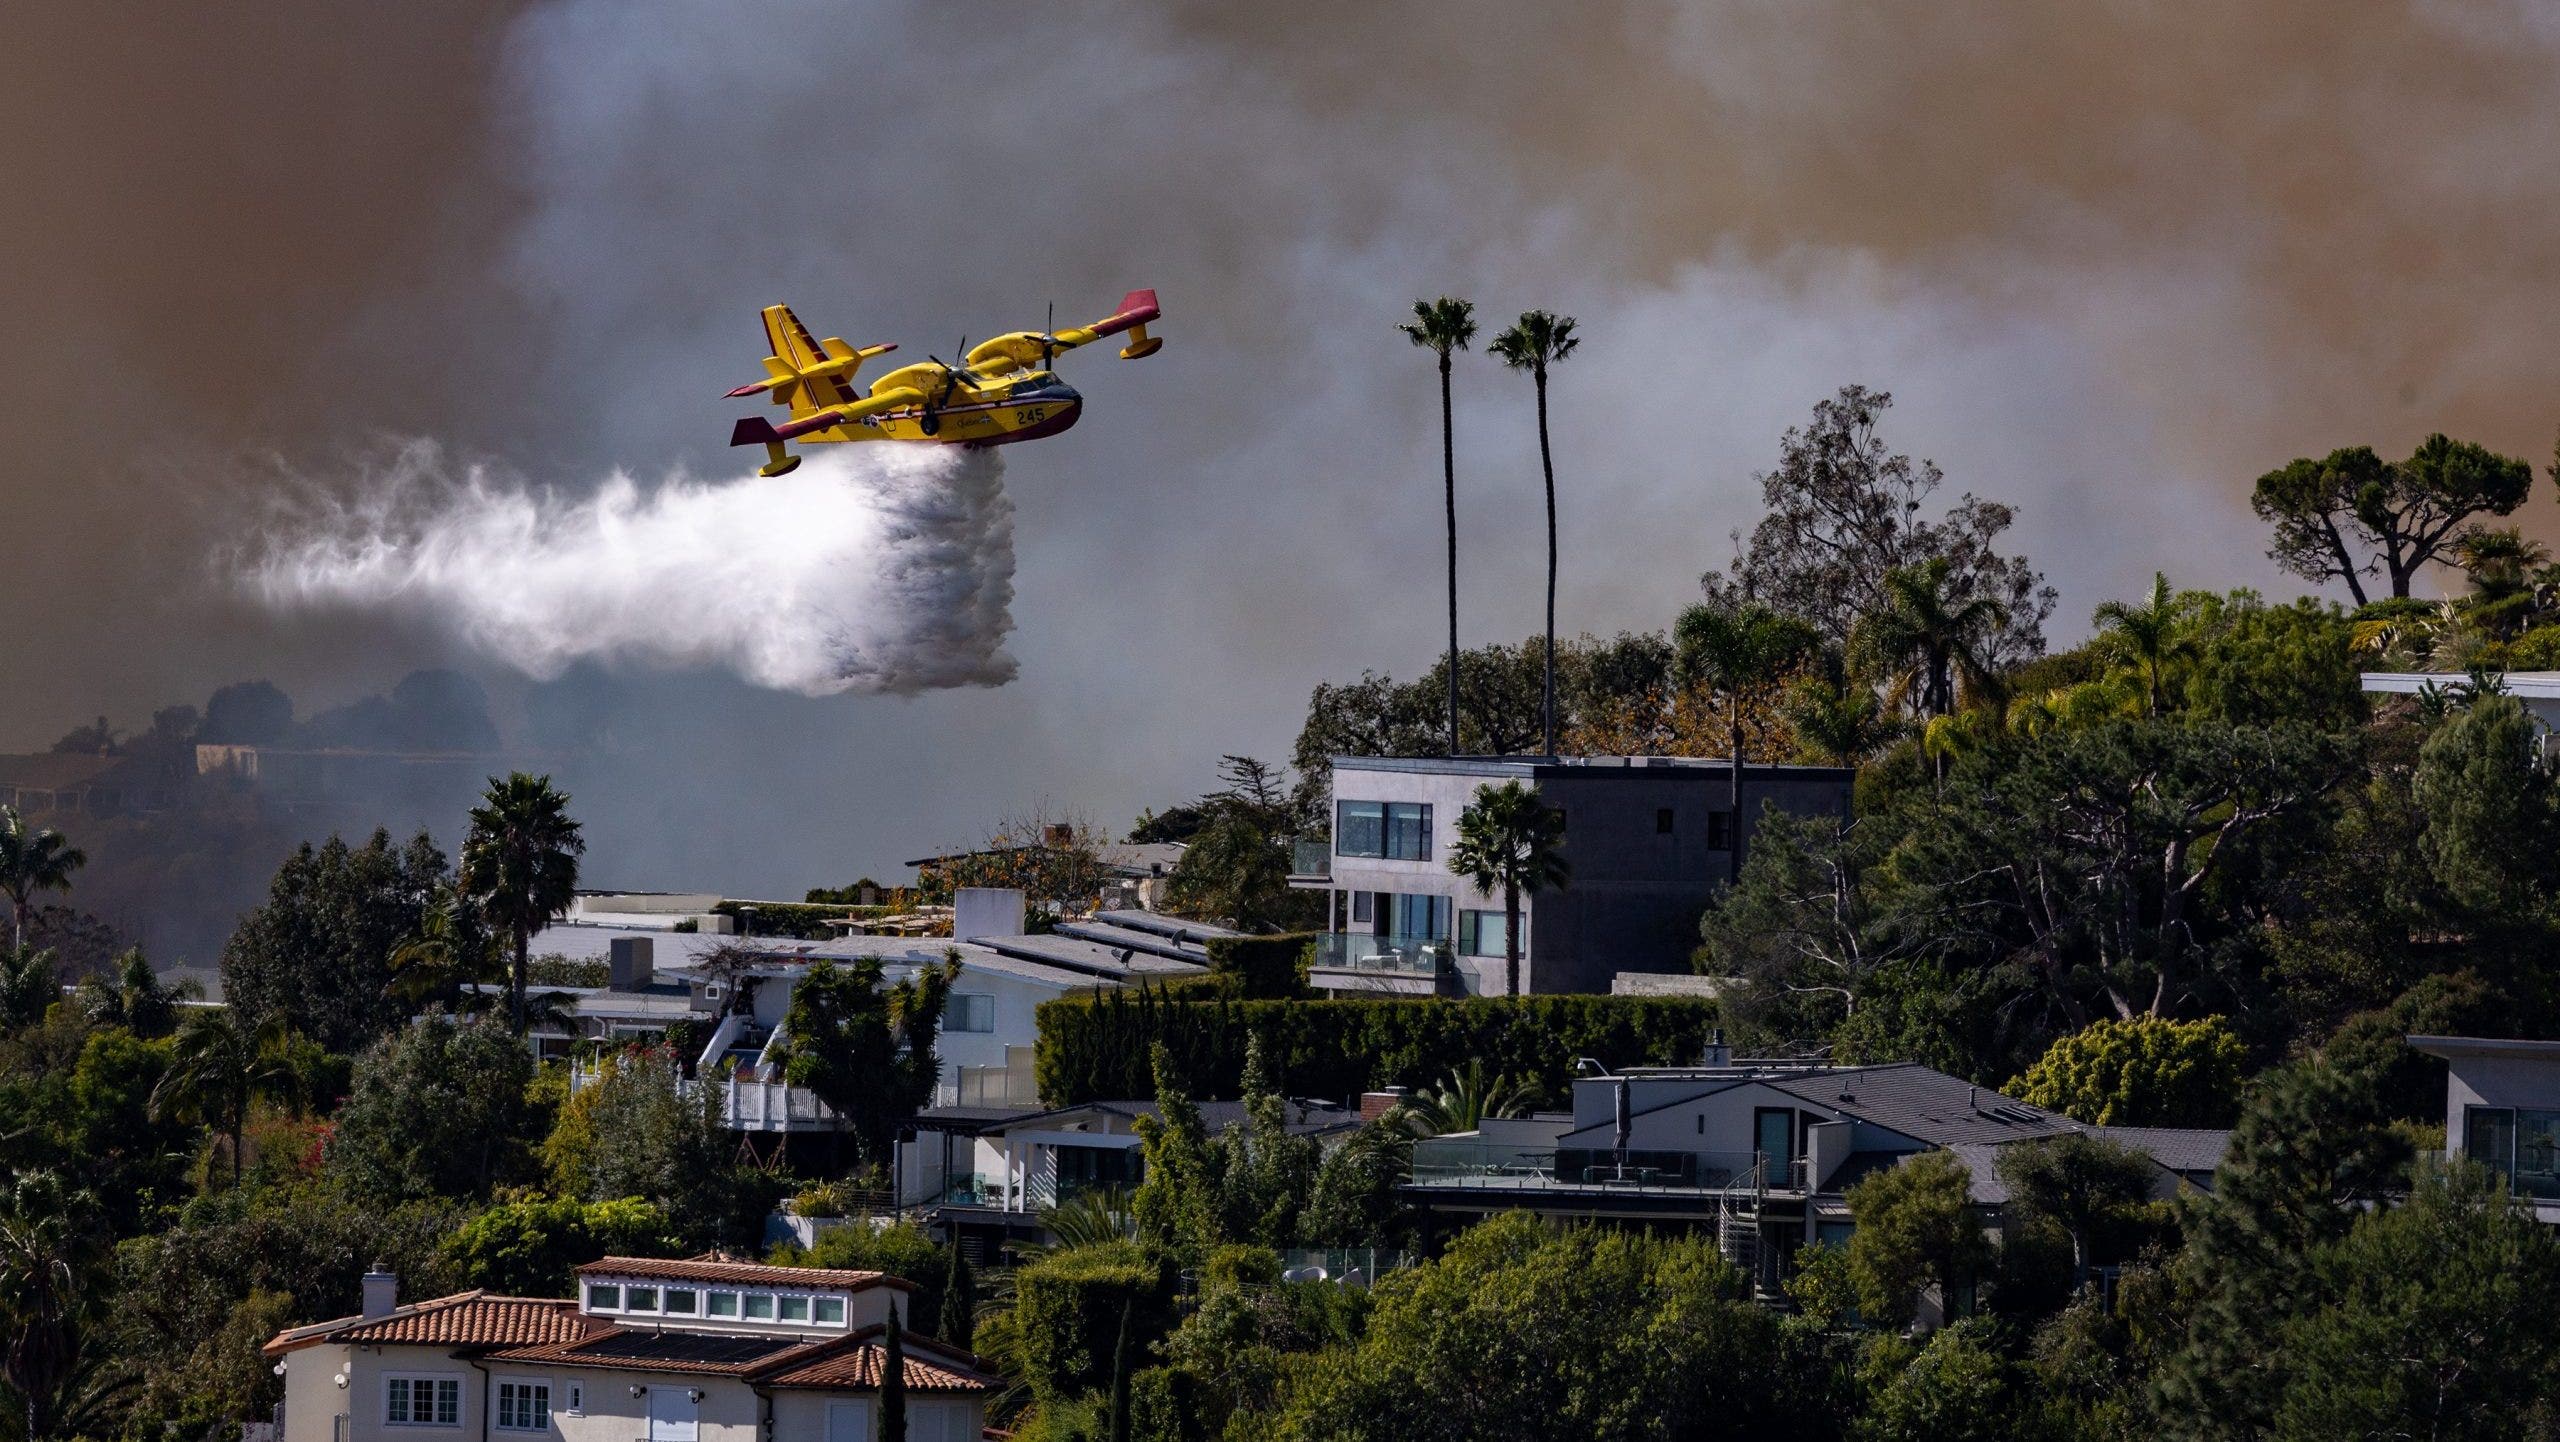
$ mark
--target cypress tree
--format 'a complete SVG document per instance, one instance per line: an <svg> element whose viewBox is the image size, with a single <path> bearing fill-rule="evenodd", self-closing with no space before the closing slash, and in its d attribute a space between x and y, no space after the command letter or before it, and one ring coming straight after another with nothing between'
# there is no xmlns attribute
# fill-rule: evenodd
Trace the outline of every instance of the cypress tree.
<svg viewBox="0 0 2560 1442"><path fill-rule="evenodd" d="M903 1327L898 1309L892 1305L884 1327L882 1372L879 1390L880 1416L879 1442L908 1442L904 1370Z"/></svg>

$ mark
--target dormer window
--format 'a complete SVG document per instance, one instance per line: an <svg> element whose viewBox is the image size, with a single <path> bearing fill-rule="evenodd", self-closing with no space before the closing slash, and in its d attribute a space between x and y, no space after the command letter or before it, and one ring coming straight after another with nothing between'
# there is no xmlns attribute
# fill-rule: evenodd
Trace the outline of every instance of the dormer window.
<svg viewBox="0 0 2560 1442"><path fill-rule="evenodd" d="M663 1308L666 1313L672 1315L691 1315L697 1311L697 1294L693 1289L669 1288L664 1293Z"/></svg>
<svg viewBox="0 0 2560 1442"><path fill-rule="evenodd" d="M618 1285L606 1284L589 1284L585 1290L588 1311L608 1311L619 1310L621 1306L621 1289Z"/></svg>
<svg viewBox="0 0 2560 1442"><path fill-rule="evenodd" d="M783 1295L778 1298L779 1308L779 1321L809 1321L811 1299L804 1296Z"/></svg>
<svg viewBox="0 0 2560 1442"><path fill-rule="evenodd" d="M659 1310L658 1290L653 1287L632 1286L625 1289L625 1309L632 1312L655 1312Z"/></svg>
<svg viewBox="0 0 2560 1442"><path fill-rule="evenodd" d="M746 1320L757 1321L770 1321L774 1318L775 1298L769 1293L750 1293L743 1296L743 1315Z"/></svg>
<svg viewBox="0 0 2560 1442"><path fill-rule="evenodd" d="M814 1320L822 1325L839 1326L845 1322L846 1302L840 1297L821 1297L814 1300Z"/></svg>
<svg viewBox="0 0 2560 1442"><path fill-rule="evenodd" d="M713 1290L705 1294L705 1315L712 1318L725 1319L737 1319L740 1314L740 1296L736 1292Z"/></svg>

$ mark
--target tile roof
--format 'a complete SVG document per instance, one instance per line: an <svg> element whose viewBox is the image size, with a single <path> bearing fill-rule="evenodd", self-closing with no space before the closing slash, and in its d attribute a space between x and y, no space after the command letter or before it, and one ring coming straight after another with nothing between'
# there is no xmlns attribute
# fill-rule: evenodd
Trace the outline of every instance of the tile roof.
<svg viewBox="0 0 2560 1442"><path fill-rule="evenodd" d="M2228 1148L2231 1133L2226 1129L2196 1129L2122 1126L2094 1126L2086 1129L2100 1139L2144 1152L2167 1169L2182 1173L2211 1173L2217 1171Z"/></svg>
<svg viewBox="0 0 2560 1442"><path fill-rule="evenodd" d="M915 1291L915 1283L877 1271L770 1266L709 1255L684 1260L609 1256L576 1268L578 1275L603 1274L739 1285L805 1289L864 1289L885 1285L905 1291Z"/></svg>
<svg viewBox="0 0 2560 1442"><path fill-rule="evenodd" d="M760 1386L844 1390L877 1390L886 1362L880 1327L874 1326L848 1337L817 1339L697 1332L648 1332L616 1328L584 1340L555 1345L514 1348L490 1354L489 1361L742 1378ZM998 1383L975 1365L975 1359L925 1338L909 1338L903 1370L908 1388L925 1391L994 1391Z"/></svg>
<svg viewBox="0 0 2560 1442"><path fill-rule="evenodd" d="M609 1331L609 1324L580 1314L573 1301L505 1297L474 1291L402 1306L381 1318L347 1317L284 1331L264 1345L270 1355L321 1343L398 1344L485 1347L562 1344Z"/></svg>

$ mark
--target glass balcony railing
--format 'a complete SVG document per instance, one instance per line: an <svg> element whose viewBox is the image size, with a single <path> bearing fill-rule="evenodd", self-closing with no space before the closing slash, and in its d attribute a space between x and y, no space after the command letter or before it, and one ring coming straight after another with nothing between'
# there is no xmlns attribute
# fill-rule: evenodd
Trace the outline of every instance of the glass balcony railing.
<svg viewBox="0 0 2560 1442"><path fill-rule="evenodd" d="M1720 1191L1737 1187L1764 1189L1801 1189L1804 1167L1781 1164L1763 1169L1760 1152L1630 1150L1622 1155L1610 1150L1517 1147L1462 1137L1417 1140L1412 1153L1411 1178L1416 1185L1529 1191L1606 1189L1611 1190Z"/></svg>
<svg viewBox="0 0 2560 1442"><path fill-rule="evenodd" d="M1439 975L1448 967L1452 953L1450 942L1440 938L1346 933L1321 933L1316 937L1310 965L1314 969L1328 969L1429 977Z"/></svg>
<svg viewBox="0 0 2560 1442"><path fill-rule="evenodd" d="M1293 842L1291 872L1292 876L1309 877L1329 877L1331 873L1332 848L1329 840L1321 839L1311 840L1301 839Z"/></svg>

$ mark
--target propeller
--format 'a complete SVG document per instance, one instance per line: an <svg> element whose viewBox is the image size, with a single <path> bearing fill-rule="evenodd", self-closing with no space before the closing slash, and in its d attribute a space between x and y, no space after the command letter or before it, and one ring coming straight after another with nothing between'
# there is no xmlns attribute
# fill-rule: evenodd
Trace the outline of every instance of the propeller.
<svg viewBox="0 0 2560 1442"><path fill-rule="evenodd" d="M1040 337L1042 344L1042 370L1049 370L1053 368L1056 351L1056 338L1054 334L1054 299L1047 303L1044 330Z"/></svg>
<svg viewBox="0 0 2560 1442"><path fill-rule="evenodd" d="M942 371L945 377L941 393L938 397L929 398L922 404L919 428L922 434L929 437L939 435L939 410L948 403L960 382L962 371L930 354L926 359Z"/></svg>

